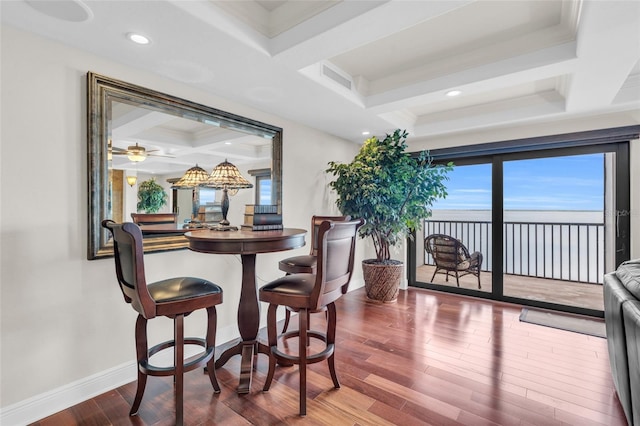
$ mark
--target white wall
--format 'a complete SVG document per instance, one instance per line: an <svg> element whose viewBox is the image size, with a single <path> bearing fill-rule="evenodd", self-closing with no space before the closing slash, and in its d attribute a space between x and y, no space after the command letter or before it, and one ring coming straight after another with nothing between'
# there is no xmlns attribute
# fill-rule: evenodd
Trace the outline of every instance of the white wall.
<svg viewBox="0 0 640 426"><path fill-rule="evenodd" d="M86 261L87 238L86 72L92 71L284 128L283 181L283 210L285 226L309 229L310 215L336 213L326 187L327 180L323 172L329 160L350 161L359 147L330 135L184 86L56 43L3 26L1 34L1 100L0 217L1 375L0 399L2 408L20 404L134 360L134 311L125 304L117 287L112 259ZM215 256L185 251L151 254L145 258L149 281L183 274L203 277L221 285L224 290L224 303L218 309L218 344L237 336L236 315L241 278L240 260L234 256ZM283 257L309 252L307 247L292 252L259 255L257 261L258 284L278 277L277 261ZM150 340L157 341L170 335L170 320L158 319L151 322ZM194 314L186 320L189 334L204 332L204 315ZM362 286L361 270L357 268L353 283L355 287ZM356 263L363 258L359 246Z"/></svg>

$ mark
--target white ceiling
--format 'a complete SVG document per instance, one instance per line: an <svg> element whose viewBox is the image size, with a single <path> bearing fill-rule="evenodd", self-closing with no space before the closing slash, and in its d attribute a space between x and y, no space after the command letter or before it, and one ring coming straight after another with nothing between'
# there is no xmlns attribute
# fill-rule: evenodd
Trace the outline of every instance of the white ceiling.
<svg viewBox="0 0 640 426"><path fill-rule="evenodd" d="M141 107L113 101L111 113L111 167L115 169L134 170L140 172L160 175L179 176L191 167L198 166L210 172L220 163L227 160L242 168L270 167L271 161L271 139L237 131L217 123L203 122L189 118L185 118ZM142 162L133 162L129 160L130 147L136 145L143 148L148 155Z"/></svg>
<svg viewBox="0 0 640 426"><path fill-rule="evenodd" d="M156 73L212 93L328 132L355 142L363 141L365 129L378 136L397 128L407 129L414 138L615 112L640 109L640 1L520 0L502 1L466 0L422 1L294 1L290 0L234 1L66 1L0 1L1 21L150 73ZM149 36L153 42L146 46L134 45L124 37L131 31ZM463 92L455 98L444 95L453 88Z"/></svg>

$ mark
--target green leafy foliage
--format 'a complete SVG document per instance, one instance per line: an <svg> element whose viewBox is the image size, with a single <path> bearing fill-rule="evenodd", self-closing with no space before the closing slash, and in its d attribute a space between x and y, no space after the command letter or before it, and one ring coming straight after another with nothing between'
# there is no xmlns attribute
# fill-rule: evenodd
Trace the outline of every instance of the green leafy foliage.
<svg viewBox="0 0 640 426"><path fill-rule="evenodd" d="M163 187L156 182L154 177L139 184L138 197L137 210L146 212L147 213L157 213L167 202L168 196Z"/></svg>
<svg viewBox="0 0 640 426"><path fill-rule="evenodd" d="M447 196L445 182L448 178L447 173L453 169L453 164L435 165L427 151L421 151L416 158L405 152L408 132L398 129L380 141L376 136L366 140L359 152L351 163L347 164L329 162L329 168L325 171L338 177L328 185L336 191L338 196L336 203L342 214L365 219L367 223L359 229L361 238L372 237L376 253L376 262L387 263L390 259L390 248L405 238L411 236L412 231L420 226L422 221L431 215L431 206L436 200Z"/></svg>

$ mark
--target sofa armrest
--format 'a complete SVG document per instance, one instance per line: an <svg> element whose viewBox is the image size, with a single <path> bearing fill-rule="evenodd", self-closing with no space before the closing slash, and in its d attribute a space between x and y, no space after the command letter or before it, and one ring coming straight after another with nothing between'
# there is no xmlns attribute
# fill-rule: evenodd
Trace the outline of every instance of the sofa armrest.
<svg viewBox="0 0 640 426"><path fill-rule="evenodd" d="M625 327L627 348L628 364L630 382L630 386L633 391L631 394L631 400L632 416L628 419L629 423L635 425L640 424L640 301L628 301L623 304L623 315Z"/></svg>
<svg viewBox="0 0 640 426"><path fill-rule="evenodd" d="M636 300L631 293L629 293L617 277L615 273L609 273L604 276L604 286L603 284L605 321L608 350L612 376L618 397L629 423L632 424L631 390L630 386L625 327L623 316L623 305L632 301Z"/></svg>

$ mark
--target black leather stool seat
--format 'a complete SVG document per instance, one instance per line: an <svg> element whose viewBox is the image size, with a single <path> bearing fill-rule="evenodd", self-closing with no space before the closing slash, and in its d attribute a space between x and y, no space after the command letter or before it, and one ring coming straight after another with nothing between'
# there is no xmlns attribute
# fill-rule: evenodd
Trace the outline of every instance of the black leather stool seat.
<svg viewBox="0 0 640 426"><path fill-rule="evenodd" d="M200 278L188 277L180 277L178 278L171 278L149 284L148 289L153 299L158 303L171 302L209 295L214 295L222 293L222 289L217 285L209 281Z"/></svg>
<svg viewBox="0 0 640 426"><path fill-rule="evenodd" d="M309 306L309 300L315 284L316 276L312 274L296 274L282 277L263 286L260 290L260 296L261 300L268 303L272 302L273 296L279 297L282 295L287 295L287 307L292 308L300 308Z"/></svg>
<svg viewBox="0 0 640 426"><path fill-rule="evenodd" d="M150 295L156 304L156 311L157 315L163 315L188 314L194 310L206 308L212 305L216 305L222 303L222 289L217 285L209 281L200 278L186 277L180 277L176 278L171 278L149 284L147 287Z"/></svg>

